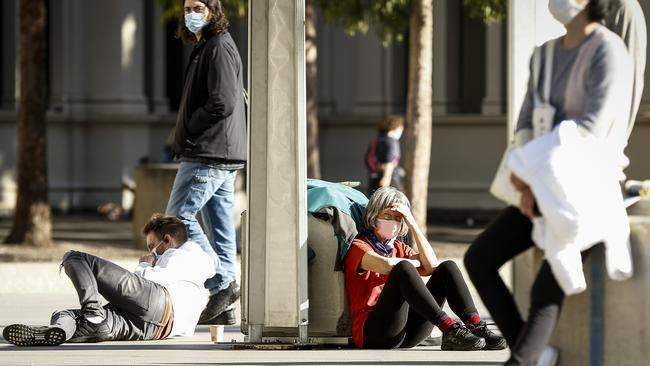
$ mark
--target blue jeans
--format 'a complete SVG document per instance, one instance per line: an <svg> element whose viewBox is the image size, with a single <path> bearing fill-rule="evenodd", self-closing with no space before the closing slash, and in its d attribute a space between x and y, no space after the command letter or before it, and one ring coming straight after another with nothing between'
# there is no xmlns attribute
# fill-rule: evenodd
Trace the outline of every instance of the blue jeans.
<svg viewBox="0 0 650 366"><path fill-rule="evenodd" d="M236 237L234 225L231 217L234 204L234 186L236 171L219 169L205 164L193 162L181 162L173 186L165 214L179 217L187 227L189 239L200 245L215 261L216 275L205 282L205 287L209 290L211 295L227 288L236 277ZM197 220L197 215L200 210L202 219L207 232L203 231Z"/></svg>

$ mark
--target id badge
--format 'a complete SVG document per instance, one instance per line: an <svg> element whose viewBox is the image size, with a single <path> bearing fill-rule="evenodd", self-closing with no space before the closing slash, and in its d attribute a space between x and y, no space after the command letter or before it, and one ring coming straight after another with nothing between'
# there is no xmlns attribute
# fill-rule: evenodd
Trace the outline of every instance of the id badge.
<svg viewBox="0 0 650 366"><path fill-rule="evenodd" d="M534 137L538 137L547 133L552 130L554 118L556 110L552 105L548 104L544 104L533 109L532 121L533 127L533 133Z"/></svg>

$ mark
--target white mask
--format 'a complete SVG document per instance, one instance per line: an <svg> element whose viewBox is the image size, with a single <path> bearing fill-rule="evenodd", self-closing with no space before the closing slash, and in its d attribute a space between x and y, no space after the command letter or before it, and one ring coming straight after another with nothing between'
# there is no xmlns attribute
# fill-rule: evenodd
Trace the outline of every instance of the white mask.
<svg viewBox="0 0 650 366"><path fill-rule="evenodd" d="M571 20L577 16L586 6L587 2L582 5L578 5L575 0L549 0L549 9L553 17L557 20L564 25L568 24Z"/></svg>
<svg viewBox="0 0 650 366"><path fill-rule="evenodd" d="M384 239L394 239L398 234L401 226L401 222L393 220L380 219L376 219L376 233Z"/></svg>
<svg viewBox="0 0 650 366"><path fill-rule="evenodd" d="M389 133L389 136L397 140L399 140L401 137L403 133L403 127L394 130Z"/></svg>

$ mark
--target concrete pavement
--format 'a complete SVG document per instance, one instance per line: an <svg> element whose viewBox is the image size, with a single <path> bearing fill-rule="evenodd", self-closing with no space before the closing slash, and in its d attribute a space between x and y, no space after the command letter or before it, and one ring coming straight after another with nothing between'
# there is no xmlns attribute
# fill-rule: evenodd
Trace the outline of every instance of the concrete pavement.
<svg viewBox="0 0 650 366"><path fill-rule="evenodd" d="M193 337L141 342L109 342L94 344L64 344L58 347L18 348L0 338L0 365L179 365L183 364L258 365L352 365L356 366L373 365L498 365L503 363L509 355L509 351L479 351L471 352L441 351L439 347L418 347L406 350L367 350L345 349L287 350L233 350L231 346L211 343L209 326L199 326ZM78 307L76 294L65 273L59 273L58 262L0 262L0 329L14 323L37 325L46 325L53 310ZM440 242L437 250L443 258L453 258L461 265L460 257L466 245L453 243L459 238L469 238L474 234L471 230L440 228L441 232L449 234ZM93 230L115 240L113 229L126 232L126 223L107 223L102 230ZM245 339L238 326L226 327L224 339L240 343ZM133 269L136 264L136 259L117 259L116 262L126 268ZM476 295L478 309L485 315L485 310ZM79 225L84 225L82 219Z"/></svg>
<svg viewBox="0 0 650 366"><path fill-rule="evenodd" d="M357 366L372 365L498 365L508 357L508 351L487 351L465 352L441 351L439 347L419 347L407 350L389 350L385 351L346 349L294 350L271 351L259 350L232 350L228 345L218 345L211 342L208 326L199 326L193 337L172 339L161 341L131 342L109 342L94 344L66 344L56 347L43 347L21 348L8 344L4 339L0 340L0 365L178 365L182 364L257 365L353 365ZM0 297L0 329L12 323L46 324L53 310L77 306L75 294L20 294L2 293ZM225 340L243 342L245 337L239 331L239 326L228 326L225 331Z"/></svg>

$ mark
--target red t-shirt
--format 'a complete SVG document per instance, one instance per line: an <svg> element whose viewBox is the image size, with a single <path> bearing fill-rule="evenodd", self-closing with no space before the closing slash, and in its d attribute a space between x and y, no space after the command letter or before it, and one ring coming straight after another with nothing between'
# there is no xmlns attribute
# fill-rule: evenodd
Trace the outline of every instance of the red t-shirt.
<svg viewBox="0 0 650 366"><path fill-rule="evenodd" d="M352 318L352 337L354 342L359 348L363 348L363 330L365 322L376 304L379 297L387 280L388 275L383 275L376 272L360 269L361 260L365 253L374 249L365 236L358 236L351 244L345 258L345 281ZM397 239L394 243L394 248L391 254L391 258L408 258L418 253Z"/></svg>

